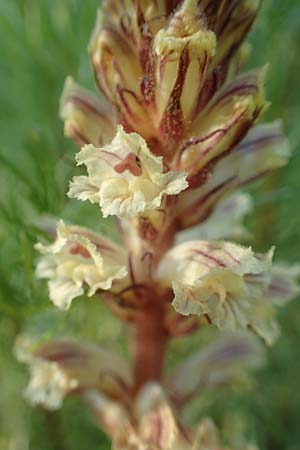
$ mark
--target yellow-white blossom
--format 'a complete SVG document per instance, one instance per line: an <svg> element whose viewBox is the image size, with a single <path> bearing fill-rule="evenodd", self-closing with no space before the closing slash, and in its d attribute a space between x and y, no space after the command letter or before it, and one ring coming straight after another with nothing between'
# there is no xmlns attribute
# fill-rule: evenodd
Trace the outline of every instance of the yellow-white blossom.
<svg viewBox="0 0 300 450"><path fill-rule="evenodd" d="M57 239L53 244L49 245L38 243L36 247L43 255L40 259L37 266L36 273L38 278L45 278L49 280L48 283L50 298L56 306L62 309L68 309L73 299L83 294L86 286L88 296L94 295L97 290L108 290L112 289L114 283L125 278L127 274L126 263L126 254L125 250L100 235L95 234L83 228L74 226L67 226L60 220L57 229Z"/></svg>
<svg viewBox="0 0 300 450"><path fill-rule="evenodd" d="M78 387L78 383L76 379L69 379L66 375L55 362L51 362L35 360L30 367L30 381L24 393L27 400L34 405L42 405L50 410L54 410L60 408L65 397L68 393Z"/></svg>
<svg viewBox="0 0 300 450"><path fill-rule="evenodd" d="M237 75L243 56L241 47L261 4L261 0L105 0L89 45L89 50L96 82L105 98L99 99L68 77L62 97L60 114L65 123L65 134L73 138L81 148L76 157L77 166L85 166L87 174L73 177L68 197L99 204L104 217L116 216L125 249L83 228L58 224L56 241L50 245L37 244L37 248L43 255L37 266L37 277L48 279L51 300L61 309L68 309L73 299L86 291L89 296L106 290L105 300L114 314L135 326L134 366L133 375L124 360L102 349L72 341L51 341L24 358L31 366L32 378L26 393L33 403L47 405L51 410L59 407L65 395L75 391L84 398L95 414L98 421L113 439L113 450L222 450L217 431L209 419L203 420L197 430L180 423L180 407L197 392L197 388L215 386L236 377L242 367L257 364L258 348L236 331L250 328L271 345L278 333L274 307L283 304L299 293L299 267L272 266L273 249L264 255L230 242L202 240L192 241L172 247L177 232L200 224L200 238L205 239L221 239L243 234L242 218L250 208L249 196L243 194L229 195L270 171L285 164L289 152L278 123L252 128L267 106L264 94L265 68ZM179 365L170 377L164 379L161 375L167 338L191 333L204 322L235 333L195 353ZM162 379L169 399L157 381ZM177 408L175 415L172 409L172 400Z"/></svg>
<svg viewBox="0 0 300 450"><path fill-rule="evenodd" d="M164 283L168 282L172 284L174 295L173 306L180 313L184 315L193 314L206 317L210 321L221 329L228 329L233 331L250 327L271 345L278 333L278 327L274 317L274 309L267 294L271 276L271 269L272 251L264 255L255 255L252 250L229 242L205 241L192 241L177 246L166 254L158 269L157 277Z"/></svg>
<svg viewBox="0 0 300 450"><path fill-rule="evenodd" d="M129 388L132 382L131 371L127 363L122 357L110 350L91 344L69 339L53 340L40 344L34 344L28 336L22 335L17 338L15 349L18 360L29 365L30 373L30 380L25 392L25 397L31 404L40 405L51 410L58 409L66 396L76 392L85 392L91 389L95 389L114 398L121 398Z"/></svg>
<svg viewBox="0 0 300 450"><path fill-rule="evenodd" d="M110 144L98 149L91 145L85 146L76 157L78 165L86 164L88 175L75 177L71 183L68 195L83 200L89 200L93 203L99 203L104 216L113 215L120 217L133 216L145 211L159 208L165 195L175 195L188 187L185 172L164 171L162 158L154 155L149 149L145 140L136 133L126 133L120 125L116 135Z"/></svg>
<svg viewBox="0 0 300 450"><path fill-rule="evenodd" d="M41 405L50 410L54 410L60 408L65 397L68 393L74 390L78 387L78 381L76 378L68 376L55 361L49 361L39 358L34 355L34 344L31 338L26 335L21 335L17 337L15 345L15 353L17 358L20 362L28 364L30 371L30 381L24 391L24 395L27 401L33 405Z"/></svg>

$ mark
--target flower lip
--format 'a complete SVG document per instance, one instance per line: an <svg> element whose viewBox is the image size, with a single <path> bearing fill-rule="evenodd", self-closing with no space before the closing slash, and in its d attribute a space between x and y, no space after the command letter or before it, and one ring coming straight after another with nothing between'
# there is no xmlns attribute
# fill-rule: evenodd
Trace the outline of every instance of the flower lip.
<svg viewBox="0 0 300 450"><path fill-rule="evenodd" d="M274 249L270 250L266 255L254 254L252 250L229 242L203 241L193 241L179 245L165 255L158 268L156 276L160 283L172 286L174 293L173 306L178 313L185 315L193 314L204 317L221 329L228 329L232 331L249 327L265 339L268 343L272 343L278 333L278 327L273 319L274 309L267 295L269 285L271 278L271 263Z"/></svg>
<svg viewBox="0 0 300 450"><path fill-rule="evenodd" d="M49 280L48 285L50 293L50 298L60 309L68 309L73 299L83 294L86 286L88 287L88 296L94 295L97 290L109 290L113 289L120 283L125 282L127 274L126 261L126 252L120 247L99 235L96 235L83 228L79 227L66 226L61 220L57 228L57 239L52 245L46 246L40 243L36 244L36 249L40 251L44 256L39 261L36 271L38 278L45 278Z"/></svg>
<svg viewBox="0 0 300 450"><path fill-rule="evenodd" d="M128 217L140 214L145 211L159 208L164 196L177 194L188 187L185 172L164 172L163 159L152 154L143 138L135 133L126 133L119 125L117 133L111 144L101 148L97 148L93 146L85 146L76 157L78 165L86 164L88 176L73 177L68 195L83 200L87 199L94 203L99 203L104 216L115 215L122 217Z"/></svg>

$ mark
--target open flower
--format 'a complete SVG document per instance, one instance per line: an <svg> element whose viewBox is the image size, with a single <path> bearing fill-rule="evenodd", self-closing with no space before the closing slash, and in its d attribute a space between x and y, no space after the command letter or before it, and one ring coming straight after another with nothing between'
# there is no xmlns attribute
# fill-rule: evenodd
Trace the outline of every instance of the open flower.
<svg viewBox="0 0 300 450"><path fill-rule="evenodd" d="M39 260L36 272L38 278L45 278L49 280L48 284L50 297L54 304L61 309L68 309L73 299L83 294L86 285L88 296L94 295L97 290L114 290L120 281L124 279L127 274L126 263L126 251L102 236L92 233L84 228L73 226L67 226L60 220L57 229L57 239L53 244L49 245L37 244L36 247L44 256Z"/></svg>
<svg viewBox="0 0 300 450"><path fill-rule="evenodd" d="M16 353L19 360L29 365L31 374L30 381L25 391L25 397L32 405L41 405L46 408L52 410L60 408L65 397L73 393L83 393L87 390L95 389L114 398L121 398L132 382L132 376L127 363L122 357L109 350L93 345L69 339L53 340L39 345L33 343L29 337L20 335L16 343Z"/></svg>
<svg viewBox="0 0 300 450"><path fill-rule="evenodd" d="M159 208L165 195L175 195L188 187L184 172L164 172L162 158L154 156L148 148L144 139L136 133L125 133L121 125L111 144L98 148L91 145L83 147L77 156L78 165L85 164L88 172L88 176L73 177L68 196L84 200L89 200L93 203L99 203L104 216L115 215L122 217L133 216L145 211Z"/></svg>
<svg viewBox="0 0 300 450"><path fill-rule="evenodd" d="M78 383L76 379L68 378L64 372L59 367L55 362L47 362L39 360L32 361L30 368L30 381L24 393L26 399L33 405L42 405L51 410L59 409L65 396L78 387Z"/></svg>
<svg viewBox="0 0 300 450"><path fill-rule="evenodd" d="M173 306L180 313L184 315L193 314L206 317L208 321L223 329L236 330L250 327L271 345L278 333L278 328L274 318L274 308L267 294L271 276L271 269L272 251L264 255L255 255L251 249L227 242L205 241L193 241L179 245L167 253L159 266L157 277L163 282L167 281L172 284L174 295Z"/></svg>

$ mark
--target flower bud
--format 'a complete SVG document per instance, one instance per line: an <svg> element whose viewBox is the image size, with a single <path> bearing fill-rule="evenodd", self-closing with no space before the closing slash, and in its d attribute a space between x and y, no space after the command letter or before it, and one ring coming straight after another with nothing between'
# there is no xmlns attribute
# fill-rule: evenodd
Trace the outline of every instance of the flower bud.
<svg viewBox="0 0 300 450"><path fill-rule="evenodd" d="M76 84L72 78L68 77L66 81L60 104L60 115L65 124L65 135L74 139L78 146L86 144L102 145L110 141L114 134L115 130L115 121L114 112L111 106L105 99L98 98L92 93Z"/></svg>

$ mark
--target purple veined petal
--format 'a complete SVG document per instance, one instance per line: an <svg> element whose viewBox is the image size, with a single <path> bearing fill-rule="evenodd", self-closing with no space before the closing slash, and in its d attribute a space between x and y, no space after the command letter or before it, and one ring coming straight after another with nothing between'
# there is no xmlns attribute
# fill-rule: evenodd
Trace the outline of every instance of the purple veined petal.
<svg viewBox="0 0 300 450"><path fill-rule="evenodd" d="M253 128L246 137L223 162L223 168L220 161L221 170L229 172L231 166L237 177L237 183L238 187L242 187L258 179L274 170L283 166L287 163L290 155L289 143L282 133L282 125L279 120L270 124L262 125Z"/></svg>
<svg viewBox="0 0 300 450"><path fill-rule="evenodd" d="M178 430L175 418L171 409L164 395L161 387L158 384L150 383L143 388L138 397L136 407L136 415L140 418L139 429L139 435L144 443L145 441L149 446L159 450L173 450L176 441Z"/></svg>
<svg viewBox="0 0 300 450"><path fill-rule="evenodd" d="M206 319L210 323L222 330L234 331L250 329L255 332L271 345L274 341L278 334L278 326L274 319L275 309L271 302L266 298L266 294L270 278L273 249L264 255L254 253L251 248L246 248L230 242L210 241L193 241L178 245L168 252L166 254L158 266L155 277L160 284L166 288L172 286L174 296L172 304L177 312L185 316L191 315ZM251 281L251 276L255 281L255 287Z"/></svg>
<svg viewBox="0 0 300 450"><path fill-rule="evenodd" d="M192 354L177 367L166 382L166 384L175 397L180 398L188 397L200 389L206 389L232 382L241 375L241 373L247 369L257 367L262 361L262 349L257 340L247 333L228 334L229 332L210 344L204 349L196 352Z"/></svg>
<svg viewBox="0 0 300 450"><path fill-rule="evenodd" d="M201 9L195 0L185 0L180 7L171 18L166 28L160 30L157 34L154 41L154 51L156 55L156 98L157 116L156 121L161 138L166 141L167 147L169 141L175 142L182 137L185 127L185 122L190 120L196 106L197 98L203 84L209 63L214 54L216 43L214 33L208 29L201 15ZM189 89L192 84L194 89Z"/></svg>
<svg viewBox="0 0 300 450"><path fill-rule="evenodd" d="M189 132L189 140L183 143L176 156L176 164L181 167L190 172L190 176L195 176L212 161L217 160L224 155L228 154L245 136L249 129L258 118L266 106L263 89L265 74L265 68L260 71L254 71L242 76L237 77L222 90L218 92L205 109L194 121Z"/></svg>
<svg viewBox="0 0 300 450"><path fill-rule="evenodd" d="M272 269L271 274L271 279L268 288L267 295L270 300L277 306L283 306L296 297L300 296L300 286L299 282L300 276L300 266L296 264L292 265L275 263Z"/></svg>
<svg viewBox="0 0 300 450"><path fill-rule="evenodd" d="M197 108L198 113L202 110L217 91L230 78L230 74L232 70L232 65L236 63L235 59L240 59L238 53L247 35L260 8L261 1L254 0L250 2L246 0L227 0L224 2L208 2L205 6L205 12L208 22L212 29L216 34L218 43L216 53L209 68L206 81L200 93Z"/></svg>
<svg viewBox="0 0 300 450"><path fill-rule="evenodd" d="M282 128L280 120L270 124L256 126L249 132L244 140L232 150L232 152L223 158L211 169L211 173L206 176L206 180L199 188L188 190L180 195L177 207L180 227L185 228L202 222L207 219L212 212L214 207L221 199L235 191L259 179L272 171L285 165L290 155L290 152L287 140L282 136Z"/></svg>
<svg viewBox="0 0 300 450"><path fill-rule="evenodd" d="M138 93L138 84L139 80L142 76L141 68L136 54L130 43L122 37L122 29L115 24L103 20L103 14L99 12L96 25L90 41L89 48L90 56L96 79L100 88L110 100L113 103L118 107L117 100L117 86L120 86L133 92Z"/></svg>
<svg viewBox="0 0 300 450"><path fill-rule="evenodd" d="M246 193L240 192L224 198L218 202L209 217L200 224L177 233L176 240L177 243L184 242L190 240L207 240L211 239L215 240L220 239L244 239L250 236L243 223L245 217L253 208L253 204L251 196Z"/></svg>
<svg viewBox="0 0 300 450"><path fill-rule="evenodd" d="M71 137L80 146L91 143L95 145L104 144L111 140L115 132L116 126L116 116L112 106L108 103L106 99L98 97L89 91L76 84L72 78L68 77L66 80L64 89L60 103L60 115L65 124L65 135Z"/></svg>
<svg viewBox="0 0 300 450"><path fill-rule="evenodd" d="M234 176L226 178L226 173L223 180L222 178L223 174L221 175L219 183L215 185L210 180L198 189L187 191L187 193L179 197L179 201L177 207L177 214L178 218L177 221L179 230L183 230L190 227L194 226L207 220L212 212L214 207L226 194L230 194L234 189L236 182L236 177Z"/></svg>
<svg viewBox="0 0 300 450"><path fill-rule="evenodd" d="M42 344L34 344L25 336L19 336L16 346L17 356L19 360L28 364L31 371L31 379L26 392L27 399L34 404L40 404L49 409L57 409L61 404L65 396L76 393L83 393L87 390L96 389L103 392L113 398L125 397L132 383L131 371L126 361L120 356L106 349L90 344L71 339L52 340Z"/></svg>
<svg viewBox="0 0 300 450"><path fill-rule="evenodd" d="M112 438L116 435L121 424L129 421L128 413L121 403L116 401L113 401L102 393L95 389L89 389L82 393L82 397L93 412L96 421L105 432Z"/></svg>
<svg viewBox="0 0 300 450"><path fill-rule="evenodd" d="M222 5L213 28L215 31L218 38L219 46L217 54L214 63L215 68L223 61L230 56L232 57L235 52L240 46L242 42L245 38L260 8L262 1L260 0L253 0L249 1L245 0L226 0Z"/></svg>
<svg viewBox="0 0 300 450"><path fill-rule="evenodd" d="M83 294L86 288L88 296L92 296L99 290L106 290L117 291L123 289L127 282L127 253L123 248L115 244L108 239L77 226L67 226L60 220L57 229L57 239L50 245L37 244L36 248L43 255L38 262L36 272L38 278L44 278L48 280L48 285L50 298L58 308L65 310L69 308L73 299Z"/></svg>
<svg viewBox="0 0 300 450"><path fill-rule="evenodd" d="M70 76L66 81L64 91L61 100L60 111L61 117L65 122L65 128L66 134L72 137L72 131L75 139L77 135L82 138L77 140L79 145L86 143L103 143L108 141L114 133L116 125L116 121L115 114L112 108L105 99L98 98L89 91L81 87L74 82Z"/></svg>
<svg viewBox="0 0 300 450"><path fill-rule="evenodd" d="M113 396L118 394L118 390L127 390L132 383L132 375L128 363L119 355L110 350L102 348L93 344L85 343L77 340L64 339L60 340L53 340L46 343L37 348L34 352L34 357L50 362L54 362L69 376L78 380L78 390L85 390L88 388L98 388L110 393Z"/></svg>
<svg viewBox="0 0 300 450"><path fill-rule="evenodd" d="M122 125L129 131L134 131L138 133L147 139L151 139L151 137L155 135L155 130L152 121L151 116L148 112L144 104L144 100L142 96L138 96L134 91L117 86L116 90L119 108L119 120Z"/></svg>

